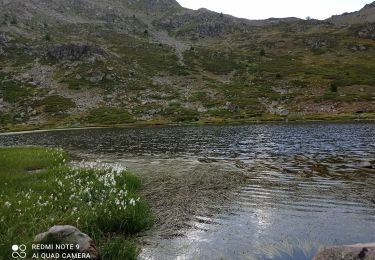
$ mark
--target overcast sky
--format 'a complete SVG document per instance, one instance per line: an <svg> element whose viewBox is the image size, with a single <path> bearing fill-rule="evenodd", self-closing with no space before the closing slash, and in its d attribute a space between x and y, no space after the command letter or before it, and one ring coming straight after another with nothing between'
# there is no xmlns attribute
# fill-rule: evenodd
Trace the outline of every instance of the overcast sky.
<svg viewBox="0 0 375 260"><path fill-rule="evenodd" d="M280 18L285 17L294 17L305 18L309 16L316 19L325 19L333 15L348 12L356 11L362 8L364 5L372 2L372 0L176 0L183 6L192 9L206 8L217 12L221 12L242 18L255 19L264 19L272 17Z"/></svg>

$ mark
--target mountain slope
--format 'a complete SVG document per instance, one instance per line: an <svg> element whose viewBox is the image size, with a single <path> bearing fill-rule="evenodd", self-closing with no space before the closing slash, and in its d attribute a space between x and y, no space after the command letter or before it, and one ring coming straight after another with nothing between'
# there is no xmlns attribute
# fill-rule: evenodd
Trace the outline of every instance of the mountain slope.
<svg viewBox="0 0 375 260"><path fill-rule="evenodd" d="M275 19L256 21L241 19L203 9L195 11L183 8L175 0L110 0L106 1L98 0L0 0L0 127L4 130L18 126L31 127L94 125L108 125L132 123L205 122L219 122L237 120L247 120L339 118L374 118L375 104L375 61L374 24L369 22L374 12L372 4L359 11L367 14L365 22L337 26L340 17L325 21L312 20L306 21L295 18Z"/></svg>
<svg viewBox="0 0 375 260"><path fill-rule="evenodd" d="M348 13L341 15L332 16L331 18L327 19L328 21L338 25L351 25L356 24L371 23L375 23L375 1L371 3L366 5L365 7L360 10L356 12Z"/></svg>

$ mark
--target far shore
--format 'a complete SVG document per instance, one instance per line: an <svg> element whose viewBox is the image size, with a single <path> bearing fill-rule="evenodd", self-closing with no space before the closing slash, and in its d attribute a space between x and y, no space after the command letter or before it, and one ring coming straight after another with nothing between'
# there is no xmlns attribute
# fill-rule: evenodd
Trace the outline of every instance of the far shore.
<svg viewBox="0 0 375 260"><path fill-rule="evenodd" d="M87 126L67 127L56 127L31 125L10 127L9 131L4 131L0 129L0 136L8 135L12 135L34 133L46 132L61 131L69 131L91 129L99 129L122 128L131 128L154 127L162 127L185 126L204 126L227 125L245 125L258 124L281 123L310 123L314 122L331 123L340 123L363 122L368 122L372 123L375 122L375 118L343 118L339 117L337 118L307 119L281 119L259 120L234 120L230 119L219 121L209 121L187 122L182 123L166 122L157 122L153 121L145 122L139 122L126 124L106 125L91 125Z"/></svg>

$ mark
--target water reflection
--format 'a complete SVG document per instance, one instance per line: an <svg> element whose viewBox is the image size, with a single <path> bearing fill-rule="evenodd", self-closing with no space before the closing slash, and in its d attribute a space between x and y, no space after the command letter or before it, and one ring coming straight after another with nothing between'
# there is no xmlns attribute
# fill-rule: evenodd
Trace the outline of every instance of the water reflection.
<svg viewBox="0 0 375 260"><path fill-rule="evenodd" d="M141 253L141 258L150 259L310 259L319 246L327 244L346 244L375 241L375 169L361 167L361 162L367 161L372 162L375 158L375 125L363 123L359 124L317 124L276 124L241 126L155 128L131 129L102 129L28 134L24 135L0 136L0 145L17 145L32 144L58 146L103 158L126 165L129 170L141 173L157 174L167 172L178 175L189 171L217 173L221 171L246 173L247 180L240 190L233 191L236 198L233 202L231 214L224 214L213 216L196 216L185 232L186 236L172 239L151 238L148 244Z"/></svg>

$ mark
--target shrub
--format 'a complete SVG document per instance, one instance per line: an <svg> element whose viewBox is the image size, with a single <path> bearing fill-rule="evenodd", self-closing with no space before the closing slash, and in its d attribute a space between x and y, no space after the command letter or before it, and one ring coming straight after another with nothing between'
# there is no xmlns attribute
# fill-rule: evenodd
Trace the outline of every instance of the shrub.
<svg viewBox="0 0 375 260"><path fill-rule="evenodd" d="M35 104L38 106L44 106L44 111L47 113L61 113L61 114L65 113L70 109L75 107L75 104L71 99L56 95L52 96L49 96L40 101Z"/></svg>
<svg viewBox="0 0 375 260"><path fill-rule="evenodd" d="M338 90L337 84L335 82L331 82L330 87L330 91L333 92L337 92Z"/></svg>
<svg viewBox="0 0 375 260"><path fill-rule="evenodd" d="M51 39L52 39L50 34L48 33L46 33L44 37L45 40L47 41L51 41Z"/></svg>
<svg viewBox="0 0 375 260"><path fill-rule="evenodd" d="M99 107L101 108L96 108L91 110L88 115L84 120L89 123L95 124L112 125L128 123L132 123L135 122L134 118L129 113L126 109L114 107Z"/></svg>
<svg viewBox="0 0 375 260"><path fill-rule="evenodd" d="M13 25L16 25L18 22L17 17L13 16L11 19L10 23Z"/></svg>

